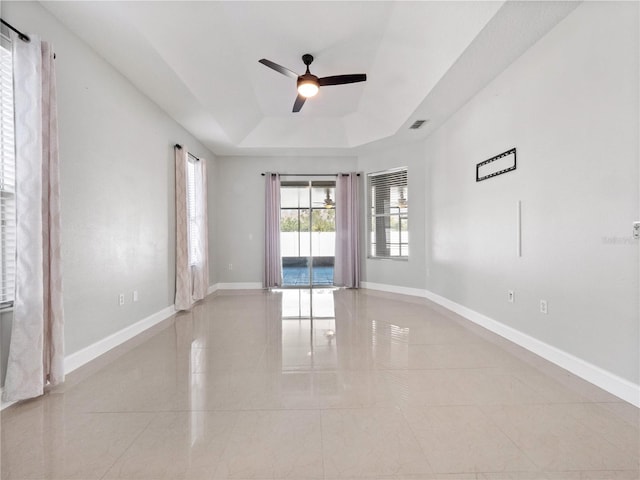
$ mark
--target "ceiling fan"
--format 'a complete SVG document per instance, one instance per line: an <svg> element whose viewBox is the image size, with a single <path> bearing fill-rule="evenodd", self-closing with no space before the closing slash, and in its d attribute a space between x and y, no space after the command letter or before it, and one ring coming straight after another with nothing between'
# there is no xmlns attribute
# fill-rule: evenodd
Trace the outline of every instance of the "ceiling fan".
<svg viewBox="0 0 640 480"><path fill-rule="evenodd" d="M331 188L327 188L325 189L326 197L322 200L324 201L314 201L313 204L316 205L323 205L321 206L327 209L331 209L335 208L335 202L331 197Z"/></svg>
<svg viewBox="0 0 640 480"><path fill-rule="evenodd" d="M328 209L335 208L335 201L331 199L330 193L330 189L328 187L326 190L326 196L323 202L323 206Z"/></svg>
<svg viewBox="0 0 640 480"><path fill-rule="evenodd" d="M303 54L302 59L306 67L306 71L303 75L299 75L288 69L267 59L262 59L258 62L286 76L297 79L297 88L298 94L293 106L293 112L299 112L307 98L315 96L318 92L319 88L323 86L338 85L361 82L367 79L366 74L357 74L339 75L320 78L310 73L309 66L315 58L309 54Z"/></svg>

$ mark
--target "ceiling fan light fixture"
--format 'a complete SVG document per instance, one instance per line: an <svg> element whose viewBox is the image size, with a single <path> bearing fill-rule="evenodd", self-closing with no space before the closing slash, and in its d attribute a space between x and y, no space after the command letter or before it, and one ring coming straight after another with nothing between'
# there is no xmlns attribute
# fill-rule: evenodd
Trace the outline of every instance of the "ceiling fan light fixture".
<svg viewBox="0 0 640 480"><path fill-rule="evenodd" d="M299 94L307 98L315 96L318 92L319 88L318 84L312 79L300 81L299 80L297 88Z"/></svg>
<svg viewBox="0 0 640 480"><path fill-rule="evenodd" d="M404 189L400 189L400 194L398 199L397 204L399 208L407 208L408 204L408 202L404 195Z"/></svg>
<svg viewBox="0 0 640 480"><path fill-rule="evenodd" d="M330 194L330 190L328 187L326 190L326 198L325 198L323 203L325 208L330 209L335 208L335 202L331 199Z"/></svg>

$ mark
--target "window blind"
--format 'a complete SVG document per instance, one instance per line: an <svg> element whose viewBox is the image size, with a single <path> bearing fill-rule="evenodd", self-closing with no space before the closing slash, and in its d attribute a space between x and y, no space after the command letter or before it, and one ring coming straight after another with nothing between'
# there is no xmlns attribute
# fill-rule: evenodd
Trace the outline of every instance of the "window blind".
<svg viewBox="0 0 640 480"><path fill-rule="evenodd" d="M408 206L408 175L406 166L394 169L367 174L369 195L370 223L369 256L378 258L409 257Z"/></svg>
<svg viewBox="0 0 640 480"><path fill-rule="evenodd" d="M13 86L13 63L11 41L1 34L0 45L0 308L11 306L14 300L16 260L16 241L15 158L14 103Z"/></svg>

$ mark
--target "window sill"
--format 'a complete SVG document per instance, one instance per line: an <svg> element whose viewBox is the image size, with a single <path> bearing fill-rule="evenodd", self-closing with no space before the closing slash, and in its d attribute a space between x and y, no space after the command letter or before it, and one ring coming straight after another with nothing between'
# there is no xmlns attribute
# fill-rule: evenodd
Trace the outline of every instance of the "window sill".
<svg viewBox="0 0 640 480"><path fill-rule="evenodd" d="M408 262L409 258L410 257L385 257L367 256L368 261L369 260L388 260L397 261Z"/></svg>

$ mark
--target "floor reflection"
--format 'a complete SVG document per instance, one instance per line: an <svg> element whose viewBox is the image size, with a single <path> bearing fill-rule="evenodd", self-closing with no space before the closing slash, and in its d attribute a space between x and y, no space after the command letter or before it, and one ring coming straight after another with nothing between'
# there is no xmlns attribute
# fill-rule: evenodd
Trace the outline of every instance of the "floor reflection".
<svg viewBox="0 0 640 480"><path fill-rule="evenodd" d="M311 319L318 318L335 318L334 293L337 289L333 288L320 289L316 288L309 288L305 289L290 289L274 290L274 292L280 292L282 296L282 315L283 319L296 318L307 318Z"/></svg>
<svg viewBox="0 0 640 480"><path fill-rule="evenodd" d="M113 350L104 361L73 371L65 383L37 399L4 409L0 427L0 479L215 479L473 478L638 479L638 410L487 331L456 318L421 299L370 291L315 289L311 291L221 291L146 334ZM541 448L539 438L550 439L548 449Z"/></svg>
<svg viewBox="0 0 640 480"><path fill-rule="evenodd" d="M334 293L337 289L310 289L286 289L273 291L281 297L281 353L280 358L282 371L334 368L337 364L336 321Z"/></svg>

